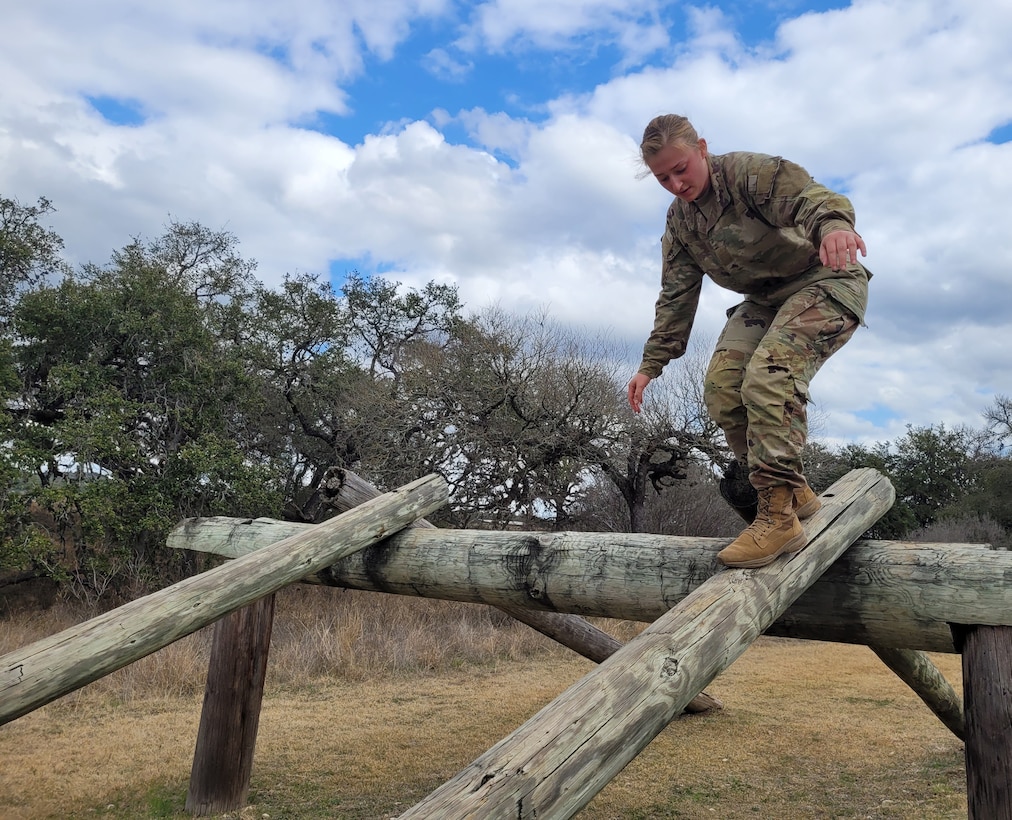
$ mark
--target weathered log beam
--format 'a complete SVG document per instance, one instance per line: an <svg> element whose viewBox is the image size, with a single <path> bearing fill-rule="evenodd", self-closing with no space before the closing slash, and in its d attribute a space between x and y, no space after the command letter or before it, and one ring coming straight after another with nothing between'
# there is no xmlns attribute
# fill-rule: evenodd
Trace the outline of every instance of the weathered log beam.
<svg viewBox="0 0 1012 820"><path fill-rule="evenodd" d="M163 647L231 612L329 565L340 558L375 543L448 502L448 489L444 479L432 474L304 532L242 558L180 582L45 639L0 657L0 724L8 722Z"/></svg>
<svg viewBox="0 0 1012 820"><path fill-rule="evenodd" d="M565 532L551 533L412 529L342 560L315 576L315 582L356 589L648 622L656 619L720 569L715 555L729 540L642 534ZM951 653L956 652L949 624L1012 625L1012 586L1004 580L1012 576L1012 552L989 550L983 545L858 540L767 630L769 635ZM311 526L263 519L204 518L185 521L168 538L172 546L238 557ZM833 499L824 497L824 508L805 524L809 533L821 532L840 508Z"/></svg>
<svg viewBox="0 0 1012 820"><path fill-rule="evenodd" d="M892 648L872 646L872 650L877 654L884 664L911 688L953 734L961 740L966 739L966 727L962 700L935 665L923 652L901 648Z"/></svg>
<svg viewBox="0 0 1012 820"><path fill-rule="evenodd" d="M500 610L591 660L599 663L614 652L621 644L614 638L578 616L562 613L544 612L511 605L502 605ZM380 494L376 487L352 471L332 469L328 471L326 480L328 503L340 512L349 510ZM426 519L420 519L412 523L411 528L437 529Z"/></svg>
<svg viewBox="0 0 1012 820"><path fill-rule="evenodd" d="M612 636L596 627L578 615L535 610L509 604L500 604L497 608L501 611L590 660L600 663L616 651L623 644ZM340 512L347 511L379 495L379 489L350 470L333 468L327 472L321 487L329 505ZM705 693L701 693L686 705L686 712L699 713L723 706L720 701ZM412 523L410 527L436 529L427 519L420 519Z"/></svg>
<svg viewBox="0 0 1012 820"><path fill-rule="evenodd" d="M859 471L833 486L844 506L829 528L822 528L803 552L756 570L723 570L713 575L636 637L516 730L400 818L560 818L572 817L659 733L693 696L736 659L849 545L893 504L894 492L888 480L873 471Z"/></svg>

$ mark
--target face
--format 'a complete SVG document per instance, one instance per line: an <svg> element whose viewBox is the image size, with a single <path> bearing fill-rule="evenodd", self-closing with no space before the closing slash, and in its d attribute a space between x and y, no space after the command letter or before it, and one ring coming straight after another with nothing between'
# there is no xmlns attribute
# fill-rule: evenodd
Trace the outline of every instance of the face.
<svg viewBox="0 0 1012 820"><path fill-rule="evenodd" d="M708 190L710 183L706 144L705 140L700 139L696 145L690 146L681 143L665 146L645 162L661 185L673 195L687 202L692 202Z"/></svg>

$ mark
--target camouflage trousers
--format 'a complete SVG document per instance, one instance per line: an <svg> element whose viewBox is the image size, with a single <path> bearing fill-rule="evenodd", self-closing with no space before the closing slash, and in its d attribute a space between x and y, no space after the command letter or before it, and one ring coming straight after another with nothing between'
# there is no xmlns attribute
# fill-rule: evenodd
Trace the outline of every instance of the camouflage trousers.
<svg viewBox="0 0 1012 820"><path fill-rule="evenodd" d="M785 484L797 487L805 486L801 454L808 435L807 410L810 382L822 365L852 337L859 324L857 317L828 294L818 283L799 291L778 308L764 306L747 300L728 311L728 321L718 341L705 377L704 400L711 418L721 427L732 451L739 460L747 459L750 483L758 489Z"/></svg>

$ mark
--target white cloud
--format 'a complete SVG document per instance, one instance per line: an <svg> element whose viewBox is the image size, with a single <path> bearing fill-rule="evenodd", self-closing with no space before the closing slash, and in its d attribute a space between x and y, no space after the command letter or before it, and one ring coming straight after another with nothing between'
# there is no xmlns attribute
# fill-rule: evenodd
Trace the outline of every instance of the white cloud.
<svg viewBox="0 0 1012 820"><path fill-rule="evenodd" d="M664 4L653 0L492 0L476 5L466 34L457 42L465 51L484 47L495 53L514 48L544 48L566 51L610 43L619 44L630 57L641 57L667 44L668 36L660 18Z"/></svg>
<svg viewBox="0 0 1012 820"><path fill-rule="evenodd" d="M260 0L143 5L116 0L86 4L41 0L8 9L0 33L0 194L31 201L44 194L60 209L52 222L76 262L105 260L134 236L156 237L170 216L233 231L268 283L293 270L324 272L330 260L367 260L407 283L454 282L474 311L495 300L509 310L549 305L555 318L607 329L636 348L649 332L659 276L659 244L667 196L652 180L637 180L636 148L643 125L661 111L687 113L716 151L758 150L785 155L852 196L874 274L868 327L828 365L812 387L832 434L876 441L902 434L905 423L974 421L991 396L1012 384L1004 342L1012 328L1012 250L1006 245L1007 192L1012 184L1012 145L983 142L994 129L1012 122L1012 6L1003 1L859 0L847 8L788 19L772 41L748 47L728 16L712 8L689 11L690 38L669 49L668 62L632 71L556 99L525 101L545 119L517 119L499 110L492 93L460 111L435 111L430 122L408 121L347 141L298 127L319 111L344 112L349 84L370 60L392 60L419 20L451 19L449 0L386 2L301 0L282 6ZM467 66L448 40L425 50L443 71L474 70L488 49L574 48L639 41L647 52L659 44L658 21L686 19L679 4L654 2L500 2L475 6ZM714 339L735 296L708 284L696 324L697 335ZM85 98L102 95L134 102L147 119L136 127L118 127L104 120ZM474 146L452 144L445 135L463 125Z"/></svg>

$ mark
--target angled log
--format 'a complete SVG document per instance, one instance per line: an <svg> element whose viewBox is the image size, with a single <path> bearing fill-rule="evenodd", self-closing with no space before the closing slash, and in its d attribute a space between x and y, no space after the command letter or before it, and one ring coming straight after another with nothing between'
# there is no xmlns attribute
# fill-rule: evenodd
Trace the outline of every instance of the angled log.
<svg viewBox="0 0 1012 820"><path fill-rule="evenodd" d="M925 653L917 650L872 646L871 648L885 664L892 671L911 688L953 734L961 740L965 740L966 736L965 720L962 700L937 667Z"/></svg>
<svg viewBox="0 0 1012 820"><path fill-rule="evenodd" d="M0 724L8 722L163 647L231 612L325 567L347 555L379 541L448 502L448 488L444 479L432 474L341 515L316 528L295 535L259 551L173 585L35 643L0 657Z"/></svg>
<svg viewBox="0 0 1012 820"><path fill-rule="evenodd" d="M712 576L640 634L515 731L401 817L408 818L570 818L578 812L679 713L686 703L721 671L731 664L832 562L891 506L895 494L887 479L875 472L856 471L860 475L833 485L843 508L801 553L756 570L724 570Z"/></svg>
<svg viewBox="0 0 1012 820"><path fill-rule="evenodd" d="M499 610L592 661L600 663L616 651L623 643L578 615L539 611L507 603L497 605ZM328 471L321 485L330 505L342 512L353 508L379 495L379 489L352 471L334 468ZM698 713L723 706L719 700L705 693L701 693L686 706L686 712ZM434 525L425 519L418 519L411 527L435 529Z"/></svg>

